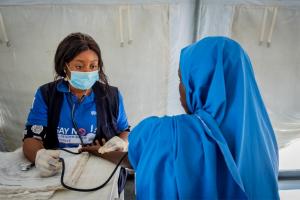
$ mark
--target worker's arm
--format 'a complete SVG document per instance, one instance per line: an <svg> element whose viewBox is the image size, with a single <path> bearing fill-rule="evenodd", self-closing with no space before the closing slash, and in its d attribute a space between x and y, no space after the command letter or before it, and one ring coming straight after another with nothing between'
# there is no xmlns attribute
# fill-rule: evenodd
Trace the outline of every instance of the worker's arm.
<svg viewBox="0 0 300 200"><path fill-rule="evenodd" d="M25 156L30 162L34 163L35 161L37 151L43 148L44 148L43 143L42 141L34 138L25 138L23 142L23 152Z"/></svg>

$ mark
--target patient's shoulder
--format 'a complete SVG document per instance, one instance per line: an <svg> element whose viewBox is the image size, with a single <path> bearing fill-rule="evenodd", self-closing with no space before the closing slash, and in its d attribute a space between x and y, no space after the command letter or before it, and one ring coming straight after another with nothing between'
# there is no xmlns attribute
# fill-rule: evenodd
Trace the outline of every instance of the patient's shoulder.
<svg viewBox="0 0 300 200"><path fill-rule="evenodd" d="M181 114L179 115L169 116L167 115L159 117L157 116L151 116L144 119L139 123L142 124L153 124L157 123L170 122L175 120L182 121L188 121L197 119L193 116L195 115Z"/></svg>
<svg viewBox="0 0 300 200"><path fill-rule="evenodd" d="M144 119L140 122L137 125L133 130L132 132L139 131L144 131L144 130L148 132L154 131L154 129L161 128L170 128L175 126L175 124L177 124L188 125L189 123L190 122L195 120L195 117L193 115L181 114L182 115L166 116L168 115L159 117L157 116L151 116Z"/></svg>
<svg viewBox="0 0 300 200"><path fill-rule="evenodd" d="M172 123L172 121L177 119L182 118L180 117L184 115L169 116L165 115L166 116L151 116L144 119L138 124L142 126L148 125L147 126L163 124L167 124Z"/></svg>

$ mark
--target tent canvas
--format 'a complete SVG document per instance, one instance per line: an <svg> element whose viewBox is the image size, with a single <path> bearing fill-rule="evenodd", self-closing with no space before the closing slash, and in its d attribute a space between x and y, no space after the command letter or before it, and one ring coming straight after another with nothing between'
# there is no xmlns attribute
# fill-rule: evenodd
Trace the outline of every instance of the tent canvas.
<svg viewBox="0 0 300 200"><path fill-rule="evenodd" d="M134 126L145 117L152 115L178 114L183 112L179 102L178 85L179 81L177 74L180 51L184 46L204 37L214 35L222 35L230 37L238 41L249 54L252 61L257 81L268 110L281 149L300 136L300 83L297 79L300 75L299 59L300 7L300 0L124 0L89 0L85 1L75 0L1 0L0 6L0 151L12 151L21 145L22 133L28 112L36 89L40 85L53 80L53 59L56 48L60 40L70 33L79 31L87 33L94 37L99 44L102 51L105 69L111 84L119 87L123 95L126 110L130 124Z"/></svg>

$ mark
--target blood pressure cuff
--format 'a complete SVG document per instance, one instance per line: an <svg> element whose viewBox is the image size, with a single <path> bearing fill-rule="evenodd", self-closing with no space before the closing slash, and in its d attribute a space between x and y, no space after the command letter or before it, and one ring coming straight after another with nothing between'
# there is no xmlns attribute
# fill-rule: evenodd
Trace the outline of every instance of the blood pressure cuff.
<svg viewBox="0 0 300 200"><path fill-rule="evenodd" d="M47 127L46 126L38 125L26 125L26 126L23 132L23 142L24 140L24 139L29 138L35 138L39 140L44 141L47 131Z"/></svg>

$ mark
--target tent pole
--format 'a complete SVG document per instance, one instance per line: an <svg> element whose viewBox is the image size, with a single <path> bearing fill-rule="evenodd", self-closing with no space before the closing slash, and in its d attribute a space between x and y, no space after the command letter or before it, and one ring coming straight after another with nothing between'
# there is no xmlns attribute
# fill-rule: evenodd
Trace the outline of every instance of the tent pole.
<svg viewBox="0 0 300 200"><path fill-rule="evenodd" d="M200 3L201 0L195 0L195 4L194 19L194 29L193 38L193 42L196 42L198 39L198 33L200 26L200 20L199 18L201 13L200 9L200 5L201 1Z"/></svg>

